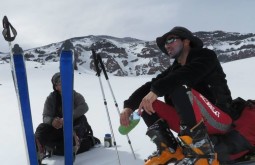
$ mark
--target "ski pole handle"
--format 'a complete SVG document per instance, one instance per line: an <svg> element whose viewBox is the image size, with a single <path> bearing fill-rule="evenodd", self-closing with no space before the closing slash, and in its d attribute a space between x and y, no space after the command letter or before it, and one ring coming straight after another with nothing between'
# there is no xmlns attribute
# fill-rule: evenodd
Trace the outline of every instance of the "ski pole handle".
<svg viewBox="0 0 255 165"><path fill-rule="evenodd" d="M100 54L97 54L97 58L100 64L106 79L107 81L109 79L105 68L101 57Z"/></svg>
<svg viewBox="0 0 255 165"><path fill-rule="evenodd" d="M3 20L2 23L3 21L3 26L4 30L2 31L3 37L4 37L6 41L10 42L14 40L17 35L17 33L16 29L12 26L8 20L7 16L4 16ZM12 37L11 35L11 31L13 35Z"/></svg>
<svg viewBox="0 0 255 165"><path fill-rule="evenodd" d="M96 54L94 49L92 49L92 55L93 57L96 70L97 76L100 77L100 72L101 72L98 65L99 63L98 59L97 56L98 58L97 54Z"/></svg>

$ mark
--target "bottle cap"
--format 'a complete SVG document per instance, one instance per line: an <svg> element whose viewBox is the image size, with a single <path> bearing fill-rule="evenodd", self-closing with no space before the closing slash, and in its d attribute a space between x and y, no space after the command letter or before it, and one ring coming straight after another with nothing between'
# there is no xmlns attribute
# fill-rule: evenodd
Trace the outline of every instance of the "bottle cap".
<svg viewBox="0 0 255 165"><path fill-rule="evenodd" d="M111 137L111 134L107 133L106 135L105 133L105 137Z"/></svg>

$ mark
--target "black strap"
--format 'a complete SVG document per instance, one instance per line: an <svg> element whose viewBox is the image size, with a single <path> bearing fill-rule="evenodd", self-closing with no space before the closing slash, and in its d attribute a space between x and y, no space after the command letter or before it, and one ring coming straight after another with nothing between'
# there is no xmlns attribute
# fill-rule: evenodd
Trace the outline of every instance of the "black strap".
<svg viewBox="0 0 255 165"><path fill-rule="evenodd" d="M4 15L3 21L3 25L4 31L3 29L2 33L6 41L10 42L14 40L17 35L17 31L15 29L10 23L8 20L9 19L5 16ZM11 35L11 31L13 35L12 37Z"/></svg>
<svg viewBox="0 0 255 165"><path fill-rule="evenodd" d="M94 146L98 144L101 144L101 142L97 137L93 136L93 144Z"/></svg>

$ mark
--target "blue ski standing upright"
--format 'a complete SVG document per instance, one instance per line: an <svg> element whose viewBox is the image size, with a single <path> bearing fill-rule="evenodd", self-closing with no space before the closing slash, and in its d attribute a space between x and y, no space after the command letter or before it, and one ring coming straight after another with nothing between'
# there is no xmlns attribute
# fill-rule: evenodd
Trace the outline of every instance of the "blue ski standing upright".
<svg viewBox="0 0 255 165"><path fill-rule="evenodd" d="M62 46L62 49L60 57L60 73L61 79L62 99L62 106L64 122L64 141L65 165L72 165L75 158L75 155L73 151L73 78L74 74L73 55L73 50L72 52L73 46L69 39L68 41L67 39Z"/></svg>
<svg viewBox="0 0 255 165"><path fill-rule="evenodd" d="M36 146L33 128L31 111L29 95L27 78L26 69L25 63L23 55L23 50L18 46L20 45L15 44L13 50L11 44L11 43L15 38L17 34L16 30L15 30L9 22L6 16L4 16L3 23L4 30L3 31L3 35L5 39L5 40L9 42L10 50L10 60L12 75L19 106L22 125L23 133L26 149L28 164L33 165L38 165ZM13 37L11 37L11 30L13 34Z"/></svg>

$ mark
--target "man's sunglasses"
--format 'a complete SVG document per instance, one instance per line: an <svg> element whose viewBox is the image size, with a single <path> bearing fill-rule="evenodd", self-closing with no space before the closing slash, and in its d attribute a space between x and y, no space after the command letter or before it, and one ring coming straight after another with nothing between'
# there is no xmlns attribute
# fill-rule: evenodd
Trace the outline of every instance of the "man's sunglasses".
<svg viewBox="0 0 255 165"><path fill-rule="evenodd" d="M165 45L170 44L174 42L178 39L181 39L178 37L172 37L167 39L166 38Z"/></svg>

